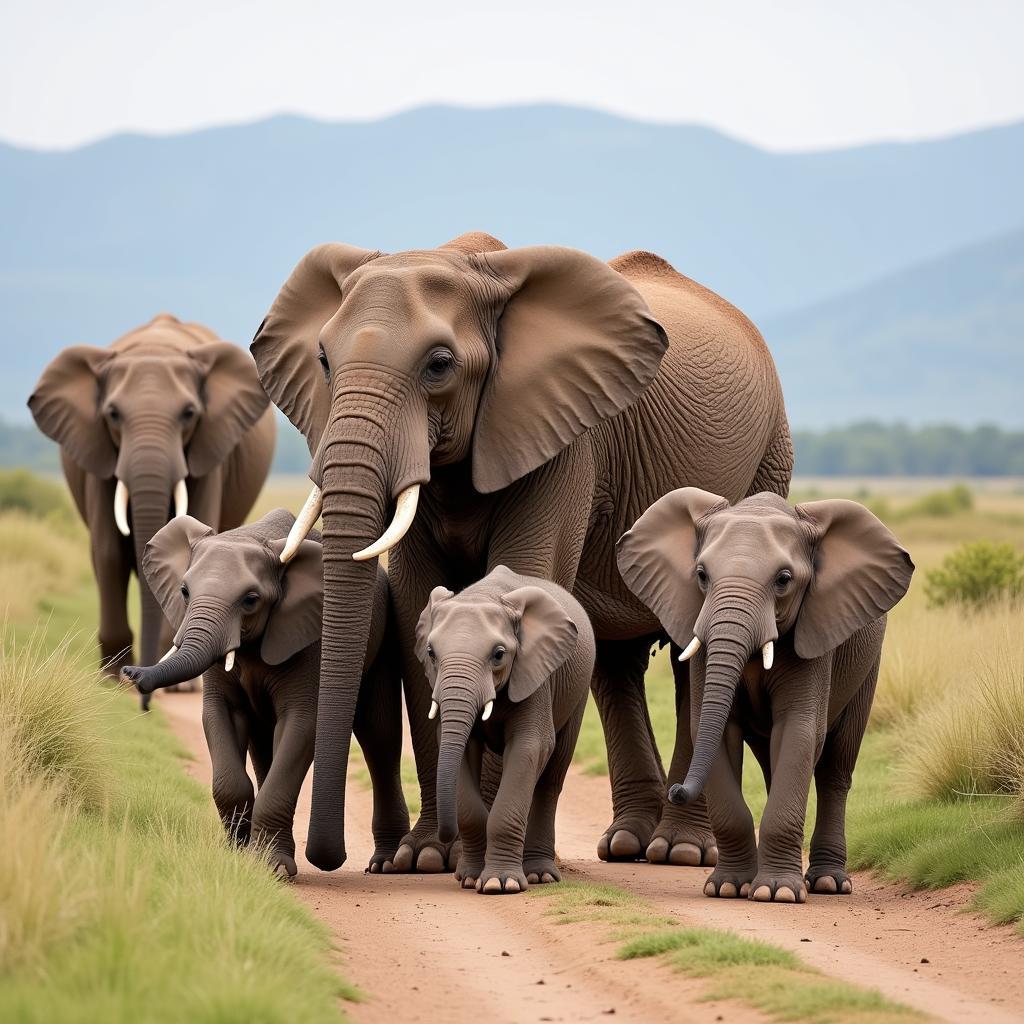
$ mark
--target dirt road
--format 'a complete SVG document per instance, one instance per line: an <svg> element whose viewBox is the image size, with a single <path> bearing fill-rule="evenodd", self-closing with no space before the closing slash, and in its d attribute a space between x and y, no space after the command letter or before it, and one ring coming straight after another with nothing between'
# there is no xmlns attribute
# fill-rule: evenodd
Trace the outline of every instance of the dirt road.
<svg viewBox="0 0 1024 1024"><path fill-rule="evenodd" d="M438 1020L495 1024L535 1021L649 1020L745 1022L764 1019L736 1003L699 1003L703 984L680 977L654 961L620 962L593 923L564 926L545 916L545 902L515 897L484 897L460 890L450 876L371 876L361 873L370 855L370 796L353 783L348 794L348 862L342 870L325 876L300 858L309 815L309 778L299 803L296 825L300 873L294 892L327 924L343 954L345 976L367 994L367 1002L346 1008L352 1020L368 1024ZM609 883L635 893L684 923L724 928L782 945L831 976L871 987L942 1020L991 1024L1024 1020L1024 942L1008 929L993 929L965 910L970 894L966 886L937 893L913 893L863 874L856 875L854 896L840 899L811 898L804 906L778 906L706 899L701 893L705 870L598 862L594 853L595 841L611 817L607 781L572 773L559 808L558 847L567 876ZM200 724L201 694L165 694L161 704L177 734L197 758L189 770L207 785L210 767Z"/></svg>

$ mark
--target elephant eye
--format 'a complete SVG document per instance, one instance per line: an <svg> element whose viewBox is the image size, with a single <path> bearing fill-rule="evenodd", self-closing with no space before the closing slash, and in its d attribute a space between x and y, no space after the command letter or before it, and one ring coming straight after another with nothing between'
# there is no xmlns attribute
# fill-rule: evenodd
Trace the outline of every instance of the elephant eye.
<svg viewBox="0 0 1024 1024"><path fill-rule="evenodd" d="M775 580L775 586L781 590L786 588L793 578L793 575L791 571L787 569L783 569L778 574Z"/></svg>
<svg viewBox="0 0 1024 1024"><path fill-rule="evenodd" d="M709 577L703 564L696 567L696 576L698 583L701 587L707 586Z"/></svg>
<svg viewBox="0 0 1024 1024"><path fill-rule="evenodd" d="M432 663L436 660L436 655L432 645L428 644L427 647L427 654Z"/></svg>
<svg viewBox="0 0 1024 1024"><path fill-rule="evenodd" d="M183 409L181 413L181 420L187 423L196 415L196 409L193 404L189 403Z"/></svg>
<svg viewBox="0 0 1024 1024"><path fill-rule="evenodd" d="M330 382L331 373L329 363L325 352L322 347L319 350L318 358L326 381Z"/></svg>
<svg viewBox="0 0 1024 1024"><path fill-rule="evenodd" d="M242 604L244 609L251 612L257 605L259 603L260 595L254 592L250 592L243 597Z"/></svg>
<svg viewBox="0 0 1024 1024"><path fill-rule="evenodd" d="M501 664L503 661L507 652L505 647L501 645L497 645L492 654L492 659L495 664Z"/></svg>
<svg viewBox="0 0 1024 1024"><path fill-rule="evenodd" d="M111 422L116 423L120 422L121 418L120 410L115 406L112 405L107 407L106 414Z"/></svg>
<svg viewBox="0 0 1024 1024"><path fill-rule="evenodd" d="M189 589L185 583L182 583L180 588L181 594L185 601L189 601L190 594Z"/></svg>
<svg viewBox="0 0 1024 1024"><path fill-rule="evenodd" d="M451 352L446 349L438 349L431 353L426 366L425 375L428 383L436 384L444 380L452 370L455 362L454 357Z"/></svg>

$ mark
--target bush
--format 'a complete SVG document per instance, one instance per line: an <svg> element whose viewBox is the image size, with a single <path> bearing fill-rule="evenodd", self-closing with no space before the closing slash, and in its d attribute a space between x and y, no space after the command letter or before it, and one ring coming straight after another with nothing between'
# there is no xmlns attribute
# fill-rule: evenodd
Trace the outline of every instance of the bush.
<svg viewBox="0 0 1024 1024"><path fill-rule="evenodd" d="M905 511L904 516L918 515L939 518L950 517L958 513L970 511L973 507L973 496L969 488L962 484L957 484L949 489L927 493L912 504Z"/></svg>
<svg viewBox="0 0 1024 1024"><path fill-rule="evenodd" d="M1024 558L1009 544L994 544L985 540L971 544L963 545L947 557L939 568L927 573L926 594L931 607L940 607L951 604L959 604L977 608L1002 599L1015 599L1024 594Z"/></svg>
<svg viewBox="0 0 1024 1024"><path fill-rule="evenodd" d="M51 480L36 475L24 469L0 470L0 511L19 511L33 517L42 518L54 517L63 519L69 517L71 510L67 495L63 486Z"/></svg>

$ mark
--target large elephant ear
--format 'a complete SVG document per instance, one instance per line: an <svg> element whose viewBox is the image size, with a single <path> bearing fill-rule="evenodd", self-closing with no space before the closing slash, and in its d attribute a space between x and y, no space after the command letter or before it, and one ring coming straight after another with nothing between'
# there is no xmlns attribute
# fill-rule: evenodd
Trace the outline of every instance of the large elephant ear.
<svg viewBox="0 0 1024 1024"><path fill-rule="evenodd" d="M473 447L473 483L482 494L500 490L548 461L588 429L631 405L655 376L668 343L665 333L634 286L603 262L580 251L554 246L539 246L483 254L469 259L476 265L498 277L510 294L497 323L495 361L478 410Z"/></svg>
<svg viewBox="0 0 1024 1024"><path fill-rule="evenodd" d="M557 600L545 590L535 585L527 585L503 595L502 602L508 611L517 630L518 646L508 683L508 696L511 701L518 702L528 697L558 669L574 651L578 632L576 624Z"/></svg>
<svg viewBox="0 0 1024 1024"><path fill-rule="evenodd" d="M693 487L685 487L670 492L650 506L616 545L616 557L620 574L629 588L652 612L675 643L684 649L694 637L694 627L703 605L704 596L696 581L696 560L698 545L698 525L705 516L728 507L728 501L721 496Z"/></svg>
<svg viewBox="0 0 1024 1024"><path fill-rule="evenodd" d="M45 369L28 401L28 405L39 428L44 434L62 446L74 462L86 471L104 479L111 477L115 472L117 452L100 408L101 385L99 376L103 368L115 354L112 350L83 345L65 348Z"/></svg>
<svg viewBox="0 0 1024 1024"><path fill-rule="evenodd" d="M261 645L261 659L269 665L281 664L321 638L323 597L322 545L306 539L301 544L297 553L288 564L282 579L282 598L270 613ZM270 547L278 558L286 540L282 539L272 543Z"/></svg>
<svg viewBox="0 0 1024 1024"><path fill-rule="evenodd" d="M262 384L270 398L304 436L312 454L317 450L329 414L330 397L319 361L319 338L322 328L335 314L340 306L345 278L362 264L379 256L378 252L342 244L332 243L318 246L304 256L284 284L250 346Z"/></svg>
<svg viewBox="0 0 1024 1024"><path fill-rule="evenodd" d="M453 597L455 593L442 586L437 586L432 590L427 603L418 619L415 632L415 645L414 650L417 658L424 666L428 681L433 687L433 667L427 654L427 647L428 639L433 622L433 616L437 606Z"/></svg>
<svg viewBox="0 0 1024 1024"><path fill-rule="evenodd" d="M143 572L151 590L157 598L168 620L176 631L180 628L185 616L186 606L181 590L183 578L191 562L192 548L199 540L213 535L216 531L191 516L181 516L173 519L158 531L146 545L143 556Z"/></svg>
<svg viewBox="0 0 1024 1024"><path fill-rule="evenodd" d="M269 406L269 399L260 382L252 356L234 344L218 341L189 350L188 355L199 369L204 410L188 446L187 459L190 476L204 477L226 459Z"/></svg>
<svg viewBox="0 0 1024 1024"><path fill-rule="evenodd" d="M802 602L794 632L794 649L800 658L813 659L835 649L856 632L890 610L906 594L915 567L908 553L879 519L859 503L844 499L829 499L797 505L796 509L799 516L810 523L818 534L814 550L812 578Z"/></svg>

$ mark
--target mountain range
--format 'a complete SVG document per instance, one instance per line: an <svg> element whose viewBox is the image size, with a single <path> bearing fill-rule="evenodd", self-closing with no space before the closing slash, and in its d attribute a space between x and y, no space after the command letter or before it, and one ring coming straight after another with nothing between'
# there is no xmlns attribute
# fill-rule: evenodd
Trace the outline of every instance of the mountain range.
<svg viewBox="0 0 1024 1024"><path fill-rule="evenodd" d="M118 135L71 151L36 151L0 143L0 297L5 313L0 416L24 420L24 401L45 362L67 343L103 344L161 310L209 324L223 336L246 344L293 264L312 244L333 239L386 250L434 246L469 229L487 230L511 245L554 243L578 246L606 259L630 248L649 248L741 307L761 327L779 362L794 424L811 427L872 415L883 419L1024 422L1013 385L1024 377L1024 123L937 140L806 153L767 152L704 127L645 123L562 105L482 110L430 106L374 122L327 123L289 116L171 136Z"/></svg>

